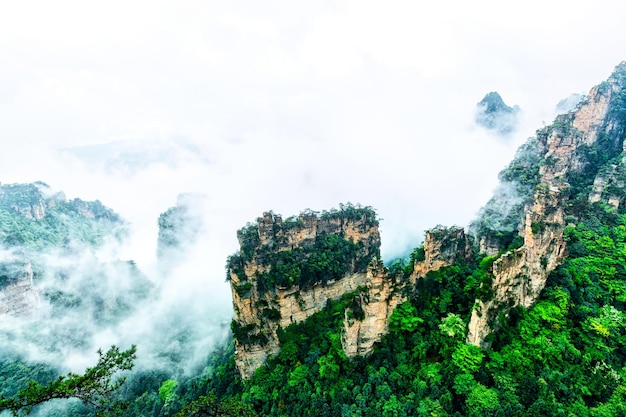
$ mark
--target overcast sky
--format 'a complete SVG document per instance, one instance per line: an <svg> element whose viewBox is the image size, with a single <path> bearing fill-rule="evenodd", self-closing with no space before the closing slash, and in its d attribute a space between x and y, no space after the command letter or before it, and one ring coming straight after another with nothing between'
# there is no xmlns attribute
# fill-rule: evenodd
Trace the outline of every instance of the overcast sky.
<svg viewBox="0 0 626 417"><path fill-rule="evenodd" d="M210 252L206 268L222 283L225 256L237 249L235 230L268 210L290 216L306 208L323 210L347 201L375 207L382 218L383 254L387 259L421 243L424 229L440 224L465 226L489 197L497 181L497 173L510 160L516 148L538 128L552 120L557 102L573 93L582 93L608 77L615 65L626 58L625 6L619 1L426 1L127 1L4 1L0 7L0 181L6 183L42 180L71 197L98 199L130 220L138 233L128 256L148 264L155 254L157 215L175 203L178 192L206 192ZM473 124L475 105L489 91L498 91L508 105L519 105L523 112L521 127L509 138L499 138Z"/></svg>

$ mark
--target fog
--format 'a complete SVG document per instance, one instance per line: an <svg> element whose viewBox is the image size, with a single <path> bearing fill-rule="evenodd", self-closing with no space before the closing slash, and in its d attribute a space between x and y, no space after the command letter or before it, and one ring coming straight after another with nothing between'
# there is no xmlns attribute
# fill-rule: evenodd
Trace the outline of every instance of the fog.
<svg viewBox="0 0 626 417"><path fill-rule="evenodd" d="M566 1L520 3L513 12L509 3L482 0L474 2L369 2L365 1L313 2L209 2L111 1L97 5L74 1L16 3L4 6L0 19L0 175L1 183L43 181L71 197L101 201L129 222L132 234L122 246L107 246L96 255L102 260L134 260L155 289L151 299L141 304L125 320L93 333L87 349L143 339L150 356L168 341L167 332L184 323L197 324L192 336L198 341L189 356L201 355L222 336L220 323L230 320L232 307L224 270L225 258L237 249L236 230L268 210L288 216L308 208L322 211L349 202L375 207L381 219L382 251L385 261L407 252L421 242L424 230L437 224L467 226L497 187L497 175L528 137L555 117L556 103L574 93L582 93L603 80L626 55L622 2L601 1L581 7ZM157 261L157 218L184 193L202 193L203 235L186 249L186 258L164 275ZM475 104L490 90L522 108L518 128L505 139L474 124ZM94 358L90 356L67 359L68 366L76 368ZM113 289L121 275L113 272L106 285Z"/></svg>

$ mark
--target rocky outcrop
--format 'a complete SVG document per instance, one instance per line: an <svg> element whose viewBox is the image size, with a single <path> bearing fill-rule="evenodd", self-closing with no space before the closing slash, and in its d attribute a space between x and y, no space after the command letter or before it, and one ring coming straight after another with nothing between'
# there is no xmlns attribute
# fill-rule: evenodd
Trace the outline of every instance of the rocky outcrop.
<svg viewBox="0 0 626 417"><path fill-rule="evenodd" d="M411 291L418 280L424 277L430 272L461 262L469 260L474 256L470 238L466 235L464 229L456 226L448 228L437 226L436 228L426 231L423 249L425 259L416 261L413 266L413 273L405 280L399 280L389 276L382 263L375 263L371 265L367 273L366 288L356 296L362 318L357 318L355 312L349 309L345 311L344 326L344 331L342 335L342 346L347 356L364 355L372 351L375 343L381 340L382 336L388 332L389 319L396 307L408 300L407 294Z"/></svg>
<svg viewBox="0 0 626 417"><path fill-rule="evenodd" d="M228 259L228 276L231 285L235 315L232 326L236 345L236 365L245 380L272 355L280 351L279 329L302 322L325 307L328 301L347 297L350 301L345 311L341 341L343 349L348 357L368 354L387 331L389 318L397 306L407 300L407 295L416 281L430 272L473 256L471 244L463 229L458 227L445 228L440 226L425 233L424 257L415 263L413 273L406 279L390 276L379 257L380 237L374 211L344 206L341 211L319 214L312 212L306 212L297 217L284 220L270 211L238 232L241 251ZM321 253L326 264L331 264L340 258L342 270L338 276L330 269L320 274L316 271L320 264L315 257ZM349 256L332 257L345 251ZM335 242L331 248L328 242Z"/></svg>
<svg viewBox="0 0 626 417"><path fill-rule="evenodd" d="M618 128L610 111L617 95L625 86L615 73L608 82L592 89L586 100L582 101L574 112L558 116L553 125L538 131L537 146L542 156L539 166L539 179L530 202L525 205L522 227L519 232L524 241L523 246L505 253L493 263L493 296L488 300L478 300L469 322L468 342L477 345L489 345L486 339L496 325L500 312L506 314L512 306L529 307L537 300L549 274L561 263L565 255L565 242L563 236L565 225L565 210L574 180L589 169L590 161L583 150L601 147L610 154L612 148L622 148L622 144L611 143L616 137L613 131ZM604 194L604 185L618 180L612 174L618 167L612 167L608 174L597 176L589 200L598 202ZM607 201L615 205L619 204L616 196L608 196Z"/></svg>
<svg viewBox="0 0 626 417"><path fill-rule="evenodd" d="M31 220L40 220L44 218L48 210L54 207L60 202L66 202L65 194L61 192L52 192L48 185L42 182L36 182L31 184L16 184L0 185L0 207L5 207L14 211L24 217Z"/></svg>
<svg viewBox="0 0 626 417"><path fill-rule="evenodd" d="M443 267L450 266L461 260L467 260L472 258L473 254L472 245L463 228L455 226L448 228L442 226L438 226L425 232L424 249L424 260L414 264L413 273L410 280L414 283L416 279L424 277L428 272L437 270Z"/></svg>
<svg viewBox="0 0 626 417"><path fill-rule="evenodd" d="M310 211L283 221L282 217L269 212L260 217L255 225L251 224L238 232L241 251L229 258L228 273L232 291L235 314L233 325L236 347L236 364L243 378L248 378L269 356L279 352L280 346L277 331L294 323L299 323L324 308L329 300L336 300L347 294L367 288L374 273L367 268L369 264L379 258L380 237L374 210L346 206L340 211L318 214ZM322 251L325 257L322 262L315 257Z"/></svg>
<svg viewBox="0 0 626 417"><path fill-rule="evenodd" d="M505 135L509 134L515 130L518 124L518 118L520 110L518 106L511 107L506 105L498 92L490 92L477 104L476 109L475 120L477 124L495 132L501 135Z"/></svg>
<svg viewBox="0 0 626 417"><path fill-rule="evenodd" d="M617 163L611 164L597 174L594 180L591 192L589 194L589 201L593 203L602 201L618 210L623 204L626 197L625 187L626 185L626 149L623 149L621 156Z"/></svg>
<svg viewBox="0 0 626 417"><path fill-rule="evenodd" d="M382 263L375 263L368 268L365 286L354 298L361 317L353 308L346 309L345 313L342 337L342 347L345 353L349 357L366 354L372 351L375 343L381 340L382 336L388 332L389 318L398 304L404 302L405 298L398 290L400 286L388 276L387 272Z"/></svg>
<svg viewBox="0 0 626 417"><path fill-rule="evenodd" d="M33 280L33 271L30 263L14 262L0 265L0 314L19 315L28 314L39 305L40 299L40 295L35 286Z"/></svg>

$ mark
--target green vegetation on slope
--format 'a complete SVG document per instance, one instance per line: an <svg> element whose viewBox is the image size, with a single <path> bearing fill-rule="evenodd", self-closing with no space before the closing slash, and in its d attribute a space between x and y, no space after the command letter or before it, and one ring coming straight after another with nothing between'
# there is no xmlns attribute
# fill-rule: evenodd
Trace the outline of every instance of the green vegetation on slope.
<svg viewBox="0 0 626 417"><path fill-rule="evenodd" d="M418 283L411 300L397 309L390 320L390 330L369 358L347 359L341 350L340 331L347 300L329 303L326 309L302 323L290 326L281 333L282 351L256 372L250 381L238 382L235 372L208 380L208 386L218 397L239 400L252 405L261 416L535 416L539 415L616 416L626 413L626 284L626 217L601 204L593 204L588 211L588 215L565 229L571 256L551 275L539 301L530 309L515 307L493 338L491 348L483 350L465 343L466 329L473 300L480 296L494 259L486 258L476 264L451 266L432 273ZM225 389L232 383L238 390Z"/></svg>
<svg viewBox="0 0 626 417"><path fill-rule="evenodd" d="M340 279L348 273L365 270L372 256L378 255L378 247L374 248L375 254L365 252L363 242L356 243L339 235L318 234L313 242L290 250L276 251L272 245L265 246L260 244L258 225L250 224L237 232L242 246L240 252L229 257L226 265L227 269L235 273L241 281L247 281L243 266L254 258L269 269L257 278L258 291L262 293L278 288L287 289L296 286L300 288L308 288L320 283L325 285L329 281ZM355 206L351 204L342 204L340 210L323 211L318 217L320 221L362 221L366 227L378 226L375 211L369 207ZM303 227L302 221L295 218L289 218L274 227L289 230L295 227ZM242 297L251 287L251 283L244 282L236 289ZM301 216L318 216L313 212L304 212Z"/></svg>
<svg viewBox="0 0 626 417"><path fill-rule="evenodd" d="M67 248L73 244L84 245L98 245L103 243L106 237L120 237L124 232L124 225L118 215L98 201L88 202L78 199L66 201L62 194L46 195L49 190L44 183L22 184L0 185L0 241L7 247L22 247L28 250L38 251L49 248Z"/></svg>

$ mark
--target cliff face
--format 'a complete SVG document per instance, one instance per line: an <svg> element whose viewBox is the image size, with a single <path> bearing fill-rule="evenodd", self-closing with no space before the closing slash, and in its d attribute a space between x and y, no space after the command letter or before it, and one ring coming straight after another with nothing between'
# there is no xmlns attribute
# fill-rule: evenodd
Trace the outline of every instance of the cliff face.
<svg viewBox="0 0 626 417"><path fill-rule="evenodd" d="M413 267L413 272L410 278L413 284L417 279L424 277L428 272L437 270L441 268L455 264L459 260L472 258L473 254L472 245L463 228L454 226L449 228L439 226L425 232L424 249L424 260L416 262Z"/></svg>
<svg viewBox="0 0 626 417"><path fill-rule="evenodd" d="M345 312L341 342L346 356L366 355L388 330L389 318L397 306L407 300L407 294L415 282L429 272L451 264L472 253L469 240L461 228L436 228L426 233L424 259L414 265L414 273L404 280L391 277L379 258L380 238L374 212L368 209L356 209L349 207L345 210L318 215L310 212L285 220L272 213L265 213L254 225L250 224L238 233L241 251L228 259L228 274L232 291L235 316L232 326L236 345L236 364L243 378L248 379L268 358L281 350L277 330L302 321L325 308L328 300L336 300L349 296L352 304Z"/></svg>
<svg viewBox="0 0 626 417"><path fill-rule="evenodd" d="M33 271L30 263L25 263L15 262L13 263L0 265L0 281L2 284L0 287L0 314L19 315L27 314L37 307L40 301L40 295L35 286L33 280Z"/></svg>
<svg viewBox="0 0 626 417"><path fill-rule="evenodd" d="M368 269L365 279L364 286L354 298L363 316L359 319L351 309L346 310L343 324L342 345L345 354L349 357L366 354L372 351L374 343L378 342L383 335L387 333L389 318L398 304L406 300L398 291L399 287L388 275L382 263L373 263Z"/></svg>
<svg viewBox="0 0 626 417"><path fill-rule="evenodd" d="M590 203L603 200L617 208L622 201L623 195L620 191L623 185L622 163L603 165L596 156L601 150L604 160L612 159L623 150L623 122L616 116L614 108L620 108L625 85L622 75L624 68L619 67L609 81L592 89L586 99L572 112L557 117L553 125L539 131L534 143L540 155L538 167L538 180L533 189L532 196L524 206L519 234L523 239L523 246L505 253L493 263L493 296L487 301L478 300L469 324L468 342L477 345L488 345L486 339L496 324L496 317L501 313L507 313L511 307L519 306L529 307L536 301L546 282L548 276L562 261L566 253L566 246L563 236L566 214L576 215L567 202L584 187L586 177L595 178L588 197ZM612 190L606 185L615 185ZM481 242L488 240L483 235Z"/></svg>
<svg viewBox="0 0 626 417"><path fill-rule="evenodd" d="M328 300L336 300L347 294L366 287L372 276L367 265L379 256L380 238L374 212L368 209L349 208L345 210L318 215L312 211L284 221L280 216L268 212L258 219L256 225L249 225L238 232L241 249L240 253L229 257L228 273L232 290L235 315L233 323L236 345L236 362L242 376L247 379L271 355L277 353L280 348L277 330L302 321L324 308Z"/></svg>

